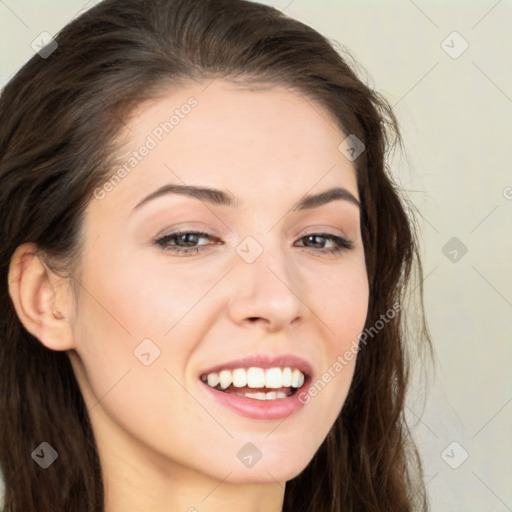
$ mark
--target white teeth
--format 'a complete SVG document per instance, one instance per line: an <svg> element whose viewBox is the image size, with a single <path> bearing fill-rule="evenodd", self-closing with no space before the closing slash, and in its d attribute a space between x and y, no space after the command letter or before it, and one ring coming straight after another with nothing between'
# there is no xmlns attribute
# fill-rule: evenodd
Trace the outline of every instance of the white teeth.
<svg viewBox="0 0 512 512"><path fill-rule="evenodd" d="M287 367L282 370L282 386L285 387L290 387L292 384L292 372L291 368Z"/></svg>
<svg viewBox="0 0 512 512"><path fill-rule="evenodd" d="M287 398L287 394L283 392L277 392L273 391L275 392L261 393L263 392L255 393L248 393L238 395L240 396L244 396L248 398L251 398L259 400L274 400L278 399Z"/></svg>
<svg viewBox="0 0 512 512"><path fill-rule="evenodd" d="M299 370L295 369L294 369L292 373L292 381L291 386L295 388L299 388L303 385L304 381L304 375Z"/></svg>
<svg viewBox="0 0 512 512"><path fill-rule="evenodd" d="M218 373L209 373L207 377L207 382L210 387L214 387L218 385L220 381Z"/></svg>
<svg viewBox="0 0 512 512"><path fill-rule="evenodd" d="M230 370L226 369L219 372L214 372L201 376L201 380L213 388L218 387L224 391L232 385L236 388L266 388L276 390L283 388L300 388L304 384L305 376L300 370L288 367L282 368L277 367L266 369L256 367L252 367L247 369L241 368ZM270 398L268 398L269 393L251 393L241 396L249 396L250 398L267 399L283 398L289 395L281 391L277 391L276 397L270 391ZM265 394L265 398L260 397Z"/></svg>
<svg viewBox="0 0 512 512"><path fill-rule="evenodd" d="M250 398L261 400L266 400L266 394L261 392L257 392L259 393L247 393L243 396Z"/></svg>
<svg viewBox="0 0 512 512"><path fill-rule="evenodd" d="M219 373L220 385L222 389L224 389L228 388L232 383L232 372L229 370L223 370Z"/></svg>
<svg viewBox="0 0 512 512"><path fill-rule="evenodd" d="M237 369L233 371L233 385L236 387L245 387L247 384L247 375L245 369Z"/></svg>
<svg viewBox="0 0 512 512"><path fill-rule="evenodd" d="M260 388L265 387L265 374L263 368L250 367L247 372L247 386L251 388Z"/></svg>
<svg viewBox="0 0 512 512"><path fill-rule="evenodd" d="M282 372L280 368L272 368L266 370L265 375L265 387L274 389L278 389L282 387Z"/></svg>

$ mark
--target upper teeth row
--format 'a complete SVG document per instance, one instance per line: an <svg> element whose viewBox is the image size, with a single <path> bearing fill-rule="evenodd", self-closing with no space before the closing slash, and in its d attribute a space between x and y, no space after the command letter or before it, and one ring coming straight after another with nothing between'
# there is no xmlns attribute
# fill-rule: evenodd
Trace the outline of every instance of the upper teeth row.
<svg viewBox="0 0 512 512"><path fill-rule="evenodd" d="M277 389L283 387L289 387L300 388L304 382L304 375L300 370L287 367L283 368L275 368L265 369L256 367L252 367L247 369L240 368L233 370L223 370L219 372L214 372L202 377L203 381L207 382L208 386L215 387L220 384L221 389L226 389L232 384L236 387L264 388L262 387Z"/></svg>

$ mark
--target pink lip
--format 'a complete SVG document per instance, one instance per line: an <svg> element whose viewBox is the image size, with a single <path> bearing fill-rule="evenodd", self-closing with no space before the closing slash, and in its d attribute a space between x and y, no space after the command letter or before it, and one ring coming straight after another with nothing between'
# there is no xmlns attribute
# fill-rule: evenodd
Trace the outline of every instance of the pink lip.
<svg viewBox="0 0 512 512"><path fill-rule="evenodd" d="M264 368L283 367L298 368L305 376L305 381L302 387L289 397L275 400L258 400L216 390L201 381L206 391L211 394L214 399L240 415L253 419L268 420L281 420L301 409L305 405L299 400L301 390L306 389L312 380L313 369L311 365L305 360L296 356L290 355L274 356L256 355L220 364L203 371L200 375L204 375L226 369L231 369L257 367Z"/></svg>
<svg viewBox="0 0 512 512"><path fill-rule="evenodd" d="M284 368L287 367L299 369L305 376L312 376L313 372L311 364L302 358L292 355L269 356L265 355L255 355L216 365L201 372L200 376L226 369L233 370L239 368L243 368L258 367L266 369L276 367Z"/></svg>
<svg viewBox="0 0 512 512"><path fill-rule="evenodd" d="M293 395L286 398L271 400L259 400L236 395L217 390L201 382L202 386L218 401L235 412L248 418L263 420L281 420L300 410L305 405L300 400L300 394L301 390L306 389L311 381L309 376L307 377L303 386Z"/></svg>

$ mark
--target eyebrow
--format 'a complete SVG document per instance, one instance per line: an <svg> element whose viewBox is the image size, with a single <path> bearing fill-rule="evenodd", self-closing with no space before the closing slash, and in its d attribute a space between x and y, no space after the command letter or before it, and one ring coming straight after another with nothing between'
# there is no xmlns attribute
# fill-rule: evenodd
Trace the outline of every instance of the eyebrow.
<svg viewBox="0 0 512 512"><path fill-rule="evenodd" d="M236 207L240 207L240 203L233 194L222 190L189 185L184 185L168 184L158 189L141 200L134 208L134 211L148 202L165 195L172 194L179 194L192 197L217 205ZM344 200L360 207L360 202L353 194L346 189L341 187L335 187L317 194L312 194L306 195L295 204L292 209L294 211L300 211L308 209L315 208L336 200Z"/></svg>

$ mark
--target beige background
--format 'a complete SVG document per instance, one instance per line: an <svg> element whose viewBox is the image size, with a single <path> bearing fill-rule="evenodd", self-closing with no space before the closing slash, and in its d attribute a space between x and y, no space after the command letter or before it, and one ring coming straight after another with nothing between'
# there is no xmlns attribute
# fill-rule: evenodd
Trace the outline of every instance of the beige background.
<svg viewBox="0 0 512 512"><path fill-rule="evenodd" d="M421 416L414 429L424 461L433 512L472 512L512 510L512 494L510 460L512 444L512 380L510 374L512 355L512 273L510 269L512 258L512 37L512 0L446 1L277 0L266 2L307 23L347 47L372 76L376 87L396 106L408 153L394 163L397 175L421 214L427 312L436 351L436 381L431 379L425 409L420 389L410 398L409 416ZM80 11L98 2L81 0L0 0L0 85L4 84L34 52L30 44L43 30L54 35ZM457 236L459 247L449 245L443 249L451 238ZM463 256L460 243L468 248ZM461 464L466 451L469 457Z"/></svg>

